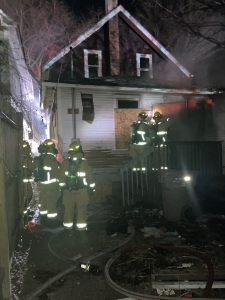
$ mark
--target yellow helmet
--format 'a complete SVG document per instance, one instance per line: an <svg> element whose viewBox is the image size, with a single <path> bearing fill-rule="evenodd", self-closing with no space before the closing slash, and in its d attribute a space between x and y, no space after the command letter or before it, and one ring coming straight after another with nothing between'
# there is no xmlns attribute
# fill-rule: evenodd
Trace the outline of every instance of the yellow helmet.
<svg viewBox="0 0 225 300"><path fill-rule="evenodd" d="M44 146L48 147L53 145L54 146L55 146L54 142L50 139L46 139L43 144L44 144Z"/></svg>
<svg viewBox="0 0 225 300"><path fill-rule="evenodd" d="M29 146L30 146L28 141L24 140L23 143L23 148L25 148Z"/></svg>
<svg viewBox="0 0 225 300"><path fill-rule="evenodd" d="M154 114L154 118L155 116L157 118L162 116L160 112L155 112Z"/></svg>
<svg viewBox="0 0 225 300"><path fill-rule="evenodd" d="M146 112L142 111L143 112L139 113L138 118L139 119L145 120L148 116Z"/></svg>
<svg viewBox="0 0 225 300"><path fill-rule="evenodd" d="M81 145L77 142L76 141L72 142L69 146L69 152L77 152L79 150L80 146Z"/></svg>

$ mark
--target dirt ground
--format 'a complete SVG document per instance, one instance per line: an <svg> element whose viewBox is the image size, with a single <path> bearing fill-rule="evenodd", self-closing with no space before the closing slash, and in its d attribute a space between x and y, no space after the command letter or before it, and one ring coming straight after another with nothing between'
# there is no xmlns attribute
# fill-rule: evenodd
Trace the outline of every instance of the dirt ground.
<svg viewBox="0 0 225 300"><path fill-rule="evenodd" d="M102 253L100 257L90 262L99 267L101 272L97 277L79 268L57 281L33 299L47 299L62 300L67 299L114 300L127 298L115 291L106 283L104 276L104 268L108 260L115 255L114 247L129 236L129 234L118 233L114 235L107 235L106 228L107 222L116 218L121 217L133 225L136 232L134 238L125 245L118 249L119 252L128 248L146 245L166 245L179 246L203 253L212 261L214 268L225 268L225 244L224 240L225 226L225 221L207 217L192 223L171 223L166 221L160 211L151 207L145 203L141 203L128 211L124 211L115 207L109 203L93 204L88 207L88 230L83 232L71 231L64 231L60 227L53 229L39 226L40 220L38 214L38 193L34 189L34 196L31 203L31 209L35 213L31 220L37 224L36 230L22 229L20 239L12 263L12 288L14 300L26 300L29 295L44 284L47 280L74 264L78 266L79 262L92 255ZM196 264L194 258L181 258L176 254L162 253L158 247L146 254L139 251L128 256L121 256L111 268L111 276L116 283L126 288L137 292L157 294L155 290L151 290L150 274L163 269L177 268L183 262L189 263L194 261L193 268L205 267L201 262ZM152 236L146 238L141 230L145 227L153 227L159 229L162 233L159 238ZM50 250L57 254L72 258L79 255L82 257L74 263L61 260L52 254ZM211 291L210 298L217 297L225 300L224 289ZM192 293L195 297L201 295L202 290L196 290ZM176 291L177 297L187 291ZM145 259L149 259L147 265ZM51 238L50 247L48 243Z"/></svg>

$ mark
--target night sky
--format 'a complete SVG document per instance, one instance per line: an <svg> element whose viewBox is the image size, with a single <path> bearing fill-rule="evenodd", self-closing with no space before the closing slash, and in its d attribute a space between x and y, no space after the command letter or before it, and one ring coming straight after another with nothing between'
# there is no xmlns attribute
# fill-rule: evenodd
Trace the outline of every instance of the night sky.
<svg viewBox="0 0 225 300"><path fill-rule="evenodd" d="M63 0L71 7L69 8L73 9L76 14L80 14L88 12L88 8L92 8L92 7L96 8L100 7L104 9L105 5L105 0ZM135 8L133 7L131 7L131 0L118 0L118 5L122 5L131 12L132 12L131 10Z"/></svg>

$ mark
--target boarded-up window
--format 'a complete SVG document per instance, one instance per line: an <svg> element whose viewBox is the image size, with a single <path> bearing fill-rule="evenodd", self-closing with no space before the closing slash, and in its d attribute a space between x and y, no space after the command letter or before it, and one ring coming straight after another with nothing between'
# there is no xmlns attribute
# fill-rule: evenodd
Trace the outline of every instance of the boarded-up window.
<svg viewBox="0 0 225 300"><path fill-rule="evenodd" d="M91 94L82 94L81 96L82 100L83 110L83 115L82 119L85 121L86 121L91 124L93 122L94 118L94 112L93 95Z"/></svg>

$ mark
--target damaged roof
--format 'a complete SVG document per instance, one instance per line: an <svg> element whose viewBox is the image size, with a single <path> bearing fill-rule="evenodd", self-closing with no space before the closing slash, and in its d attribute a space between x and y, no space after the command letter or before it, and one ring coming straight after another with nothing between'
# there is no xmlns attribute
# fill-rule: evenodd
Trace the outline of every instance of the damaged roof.
<svg viewBox="0 0 225 300"><path fill-rule="evenodd" d="M157 52L177 66L183 74L185 74L188 78L192 77L191 73L177 61L177 59L158 42L135 18L121 5L113 10L103 18L97 23L77 38L74 42L70 43L67 47L64 48L57 54L49 60L43 65L42 72L43 72L68 53L70 52L70 47L74 48L81 44L85 40L98 30L111 19L118 14L121 18L137 32L142 38L144 40L157 51Z"/></svg>

